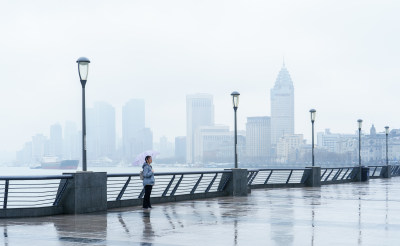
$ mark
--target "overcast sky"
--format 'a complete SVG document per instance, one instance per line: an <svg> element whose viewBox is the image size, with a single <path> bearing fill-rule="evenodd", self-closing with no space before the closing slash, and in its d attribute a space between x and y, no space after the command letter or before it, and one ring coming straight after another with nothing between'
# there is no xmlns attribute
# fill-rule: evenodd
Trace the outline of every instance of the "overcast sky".
<svg viewBox="0 0 400 246"><path fill-rule="evenodd" d="M282 64L283 55L293 81L295 90L295 132L310 137L309 108L317 109L316 130L330 128L332 132L354 133L357 118L363 118L367 129L373 122L379 132L385 125L400 128L400 2L380 0L307 1L223 0L97 1L11 1L1 0L0 5L0 116L0 152L18 150L37 133L49 134L49 126L57 122L64 124L67 119L81 125L81 88L77 71L76 59L81 56L87 56L91 61L86 89L87 107L92 106L94 101L107 101L117 109L117 134L121 132L121 108L130 98L146 98L146 125L152 128L155 142L164 135L172 141L173 137L186 135L186 94L201 92L214 95L216 123L233 126L233 113L230 94L234 89L241 93L238 115L238 129L245 129L246 117L270 115L270 92Z"/></svg>

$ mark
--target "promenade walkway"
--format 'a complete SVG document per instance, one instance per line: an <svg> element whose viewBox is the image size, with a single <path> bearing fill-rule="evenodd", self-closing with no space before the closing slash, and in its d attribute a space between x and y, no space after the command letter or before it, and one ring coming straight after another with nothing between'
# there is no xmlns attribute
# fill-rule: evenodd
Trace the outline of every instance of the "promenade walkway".
<svg viewBox="0 0 400 246"><path fill-rule="evenodd" d="M293 188L252 190L248 197L226 197L161 204L156 204L152 210L143 210L138 207L112 209L107 212L77 215L65 215L35 218L0 219L0 246L29 245L151 245L348 245L400 245L400 176L389 179L377 179L362 183L352 183L323 186L319 188Z"/></svg>

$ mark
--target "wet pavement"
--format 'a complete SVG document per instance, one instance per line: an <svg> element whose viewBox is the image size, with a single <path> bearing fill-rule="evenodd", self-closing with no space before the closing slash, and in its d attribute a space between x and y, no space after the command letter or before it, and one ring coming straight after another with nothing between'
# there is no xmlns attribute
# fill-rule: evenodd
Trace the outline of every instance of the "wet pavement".
<svg viewBox="0 0 400 246"><path fill-rule="evenodd" d="M69 215L20 219L0 219L0 246L27 245L174 245L400 245L400 176L387 180L371 180L367 183L359 183L332 185L315 188L264 189L254 190L246 197L228 197L163 204L156 204L152 210L146 210L136 207L110 210L106 213L97 213L73 216Z"/></svg>

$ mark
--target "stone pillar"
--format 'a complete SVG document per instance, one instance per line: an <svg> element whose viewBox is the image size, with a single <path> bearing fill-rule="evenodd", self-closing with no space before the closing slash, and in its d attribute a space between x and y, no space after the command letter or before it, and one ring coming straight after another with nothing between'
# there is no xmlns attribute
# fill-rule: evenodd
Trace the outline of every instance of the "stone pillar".
<svg viewBox="0 0 400 246"><path fill-rule="evenodd" d="M232 176L229 183L227 184L227 188L226 188L229 194L229 195L236 196L247 196L248 192L248 188L247 181L248 170L246 169L242 169L238 168L238 169L233 168L232 171Z"/></svg>
<svg viewBox="0 0 400 246"><path fill-rule="evenodd" d="M68 184L61 199L60 204L63 208L65 214L77 214L94 212L103 211L107 210L107 172L77 172L75 173L63 173L66 174L73 175L73 178L68 180ZM59 186L62 187L63 183Z"/></svg>
<svg viewBox="0 0 400 246"><path fill-rule="evenodd" d="M360 167L356 166L358 167L353 167L353 169L351 173L351 177L352 181L359 182L361 181L361 167Z"/></svg>
<svg viewBox="0 0 400 246"><path fill-rule="evenodd" d="M380 176L383 178L391 178L391 165L386 165L388 166L384 166L382 167Z"/></svg>
<svg viewBox="0 0 400 246"><path fill-rule="evenodd" d="M352 181L361 182L365 182L369 180L369 167L365 166L361 166L363 167L354 167L352 173Z"/></svg>
<svg viewBox="0 0 400 246"><path fill-rule="evenodd" d="M306 169L303 175L302 182L303 183L308 187L320 187L321 185L321 167L317 167L313 166L315 167L306 167Z"/></svg>

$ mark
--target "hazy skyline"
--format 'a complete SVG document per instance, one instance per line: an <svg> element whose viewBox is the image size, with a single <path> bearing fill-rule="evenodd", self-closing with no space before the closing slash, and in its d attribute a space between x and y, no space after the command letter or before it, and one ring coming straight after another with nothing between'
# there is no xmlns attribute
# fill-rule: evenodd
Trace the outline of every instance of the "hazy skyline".
<svg viewBox="0 0 400 246"><path fill-rule="evenodd" d="M400 2L394 1L166 1L141 2L137 1L71 1L65 2L43 1L22 1L2 2L0 13L2 36L0 40L0 78L2 85L0 92L0 112L2 116L0 123L0 152L18 150L38 132L49 136L50 125L58 122L62 125L69 119L81 125L81 90L76 62L77 57L87 56L91 61L86 89L87 108L92 107L95 101L106 101L116 108L117 135L121 136L121 107L132 98L144 98L146 103L146 126L152 129L155 141L165 134L171 142L174 136L186 136L186 94L207 93L214 95L215 123L233 126L233 111L230 93L235 90L241 93L238 114L238 130L244 130L247 116L270 116L270 93L282 64L283 55L294 85L295 103L295 133L302 133L309 139L311 126L308 109L317 109L316 132L329 128L332 132L353 133L357 128L356 119L363 118L365 131L374 123L378 133L387 125L400 129L400 118L395 106L400 104L399 44Z"/></svg>

